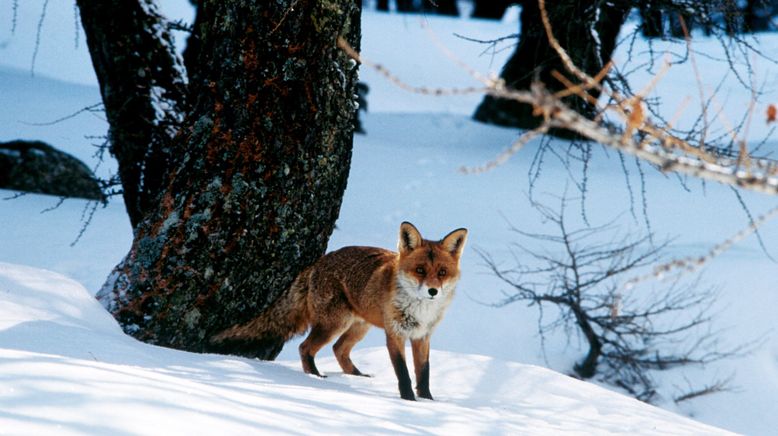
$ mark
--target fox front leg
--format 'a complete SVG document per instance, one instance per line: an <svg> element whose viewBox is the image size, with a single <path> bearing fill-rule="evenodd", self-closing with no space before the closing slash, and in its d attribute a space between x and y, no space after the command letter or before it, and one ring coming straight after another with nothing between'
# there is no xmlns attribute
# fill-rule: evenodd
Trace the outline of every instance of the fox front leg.
<svg viewBox="0 0 778 436"><path fill-rule="evenodd" d="M387 346L391 361L398 379L398 385L401 398L407 400L415 401L415 396L413 392L412 386L408 369L405 358L405 338L391 333L387 332L386 336L387 340Z"/></svg>
<svg viewBox="0 0 778 436"><path fill-rule="evenodd" d="M429 361L430 340L429 336L425 336L425 337L418 339L411 340L413 356L415 373L417 385L416 388L416 392L419 397L433 400L429 387L430 368Z"/></svg>

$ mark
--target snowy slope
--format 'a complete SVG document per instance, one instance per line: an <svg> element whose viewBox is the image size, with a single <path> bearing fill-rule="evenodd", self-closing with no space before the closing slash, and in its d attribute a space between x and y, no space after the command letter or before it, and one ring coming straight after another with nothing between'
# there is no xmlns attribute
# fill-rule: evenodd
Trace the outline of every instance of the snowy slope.
<svg viewBox="0 0 778 436"><path fill-rule="evenodd" d="M320 368L332 374L324 380L302 374L297 362L270 363L215 355L199 355L142 344L124 335L115 322L80 284L58 274L0 262L0 433L7 434L235 434L278 433L311 434L375 433L488 434L723 434L727 433L539 367L519 364L482 356L433 351L432 385L438 401L405 402L397 397L396 384L385 350L375 347L355 353L355 360L375 378L345 376L334 370L337 365L332 358L322 360Z"/></svg>
<svg viewBox="0 0 778 436"><path fill-rule="evenodd" d="M433 338L433 392L441 401L408 405L395 400L395 384L379 331L372 331L357 348L356 359L377 378L366 380L340 376L329 351L322 351L321 367L334 375L324 382L299 375L295 340L282 351L282 366L214 356L198 356L142 345L121 335L112 320L95 306L81 288L58 276L9 265L1 312L0 419L14 419L14 429L38 434L62 424L72 431L111 434L133 433L148 429L211 429L280 431L287 429L339 431L338 421L353 431L443 432L458 424L473 432L555 432L559 430L632 432L633 428L664 433L706 433L710 431L615 395L589 409L589 397L605 395L600 389L521 362L567 373L584 351L580 338L558 332L547 337L544 351L537 335L537 310L518 304L496 310L481 303L497 301L506 287L489 274L472 248L482 249L510 264L509 245L517 237L508 231L508 222L529 231L547 231L527 201L528 173L538 145L533 142L505 166L484 175L464 176L455 171L461 165L481 165L511 143L517 132L473 123L468 117L480 97L434 98L406 94L366 69L360 75L371 86L365 136L357 135L349 185L330 249L353 244L393 247L400 221L413 221L427 238L437 238L460 225L471 230L457 298ZM778 342L775 317L777 265L766 258L752 237L736 246L706 267L704 282L721 287L715 328L723 330L721 343L732 344L763 337L759 347L743 358L660 376L667 395L681 392L688 380L698 384L717 376L734 375L735 391L697 399L677 407L665 396L662 406L709 424L752 435L771 435L778 426ZM74 50L72 34L44 41L35 78L26 69L35 33L16 31L0 59L0 141L19 137L44 139L96 166L88 135L102 135L107 125L99 116L86 113L53 125L31 125L60 118L100 100L90 70L77 65L80 55L64 56L45 69L45 49L65 53ZM85 202L71 199L53 211L40 213L58 202L56 198L32 195L0 203L0 262L28 265L64 273L94 293L129 247L132 234L120 200L99 209L79 244L69 246L79 233ZM469 86L474 82L439 51L428 31L481 71L498 71L511 49L479 56L483 50L452 35L453 31L483 40L515 32L516 24L429 17L364 13L364 55L382 63L415 85ZM682 184L645 167L647 213L658 238L674 237L673 255L699 254L746 225L748 219L730 190L716 185ZM634 232L644 231L639 182L635 165L628 161L637 219L630 215L629 192L617 156L595 147L589 171L587 214L595 226L623 214L619 224ZM683 98L698 96L694 76L687 67L676 67L679 74L669 74L658 89L672 112ZM564 168L555 157L547 155L536 192L560 195L580 173ZM735 121L750 98L730 74L718 101ZM756 59L766 101L777 101L773 67ZM709 87L716 86L727 70L708 58L698 58ZM72 24L72 10L52 2L45 23ZM745 193L744 197L755 215L775 205L776 199ZM778 222L762 229L762 237L774 255L778 255ZM760 140L769 127L756 121L750 130L754 142ZM771 35L762 40L766 52L778 49L778 38ZM73 85L43 78L46 74L87 85ZM104 176L116 170L110 160L99 168ZM20 2L23 9L35 9L33 2ZM150 415L148 427L136 417ZM0 199L14 194L0 190ZM680 121L695 114L690 108ZM638 53L646 49L638 39ZM0 434L8 427L0 420Z"/></svg>

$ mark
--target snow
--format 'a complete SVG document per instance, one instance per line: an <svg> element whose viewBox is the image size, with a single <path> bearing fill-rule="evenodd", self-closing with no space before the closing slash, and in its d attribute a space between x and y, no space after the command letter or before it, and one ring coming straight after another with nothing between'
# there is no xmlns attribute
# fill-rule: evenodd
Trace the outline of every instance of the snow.
<svg viewBox="0 0 778 436"><path fill-rule="evenodd" d="M166 435L271 433L320 434L366 433L501 434L619 433L642 434L721 434L725 432L591 385L546 369L488 357L433 350L431 357L435 369L431 375L438 401L407 402L396 397L396 380L384 348L362 349L353 356L373 378L340 375L333 357L321 359L321 368L331 374L326 380L302 374L296 362L269 363L240 358L181 352L140 343L122 333L115 322L82 285L55 272L0 262L0 434L162 434Z"/></svg>
<svg viewBox="0 0 778 436"><path fill-rule="evenodd" d="M191 354L142 344L124 335L111 317L92 298L131 245L132 232L120 199L97 211L79 242L71 247L82 226L83 200L68 200L55 210L40 213L58 203L58 198L29 194L0 204L0 434L85 434L387 433L484 434L719 434L727 430L753 435L772 435L778 427L778 339L775 334L776 265L765 256L753 237L739 243L706 266L702 282L721 287L714 326L724 345L760 340L750 355L702 367L657 374L663 388L662 409L633 400L611 389L565 376L586 351L582 339L560 331L546 336L544 349L537 334L538 311L519 303L498 309L489 306L509 290L489 273L473 249L481 249L511 267L510 244L517 240L508 225L528 231L550 231L529 204L529 183L539 148L539 140L532 141L504 165L484 174L462 175L457 168L487 163L517 138L517 131L474 123L469 117L481 98L476 95L435 98L406 93L364 67L359 74L370 86L364 136L357 134L349 183L330 249L353 244L394 248L401 221L411 221L426 238L436 239L461 226L470 229L458 294L432 338L431 390L437 401L400 401L382 333L375 329L355 348L354 361L374 378L343 376L328 347L316 361L329 378L323 380L303 375L296 354L299 338L288 344L275 364L227 356ZM19 24L15 35L0 34L0 140L42 139L94 166L98 164L88 135L104 135L107 123L97 114L85 113L52 125L35 125L60 118L101 101L84 42L74 48L72 4L50 1L34 78L29 70L40 4L19 1ZM670 253L675 256L700 255L748 225L748 218L729 188L690 181L687 189L676 179L627 159L628 178L622 172L618 155L594 146L588 172L586 215L594 226L617 217L623 231L645 232L640 171L646 172L645 209L657 239L675 237ZM484 48L453 36L452 32L484 40L515 33L516 23L364 12L363 55L382 64L413 85L464 87L477 84L439 49L437 40L482 73L497 74L512 48L482 54ZM718 103L729 120L739 120L751 97L721 65L701 55L697 60L709 90L726 80ZM546 154L532 196L543 200L575 190L581 176L579 165L566 168L556 156ZM671 115L686 97L698 98L696 81L688 66L675 66L656 89ZM734 390L674 405L670 397L681 392L688 381L697 384L732 374ZM765 101L775 101L774 66L759 60L757 83L764 83ZM776 204L776 199L752 193L741 194L755 217ZM770 222L760 232L772 255L777 255L778 223ZM190 11L185 2L164 2L162 12L184 18ZM760 107L748 134L757 143L770 127L759 121ZM778 41L775 35L762 36L764 50L775 57ZM116 172L116 164L108 160L97 171L104 178ZM10 23L11 7L0 1L0 22ZM677 122L693 123L693 102ZM716 51L716 43L699 39L699 50ZM651 74L638 72L634 83L646 84ZM638 38L636 52L643 53L646 44ZM579 225L581 211L570 218ZM0 190L0 199L15 193Z"/></svg>

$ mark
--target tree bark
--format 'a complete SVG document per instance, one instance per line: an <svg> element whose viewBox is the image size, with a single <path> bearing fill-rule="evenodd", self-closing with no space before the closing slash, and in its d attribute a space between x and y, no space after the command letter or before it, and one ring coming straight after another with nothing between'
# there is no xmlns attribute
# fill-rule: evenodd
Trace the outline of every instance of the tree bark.
<svg viewBox="0 0 778 436"><path fill-rule="evenodd" d="M396 6L398 12L404 12L408 13L413 12L419 12L419 8L413 0L396 0Z"/></svg>
<svg viewBox="0 0 778 436"><path fill-rule="evenodd" d="M209 338L223 329L256 316L286 290L298 273L323 253L339 212L350 164L357 66L335 46L339 35L359 48L361 4L350 0L281 0L269 2L246 2L235 0L200 0L195 31L197 73L188 88L192 104L170 146L180 155L166 173L161 195L135 229L131 251L116 268L98 296L127 333L147 342L194 351L210 351ZM246 343L234 352L272 360L284 344L277 337L258 343ZM96 70L112 87L122 77Z"/></svg>
<svg viewBox="0 0 778 436"><path fill-rule="evenodd" d="M641 18L641 32L645 38L659 38L664 36L663 17L663 12L657 0L646 0L639 5L639 11Z"/></svg>
<svg viewBox="0 0 778 436"><path fill-rule="evenodd" d="M424 0L422 4L422 11L427 12L443 15L454 16L459 16L459 12L458 5L456 0Z"/></svg>
<svg viewBox="0 0 778 436"><path fill-rule="evenodd" d="M146 212L156 201L163 187L166 173L178 151L171 148L171 141L178 129L187 106L185 78L181 64L173 49L172 39L152 0L77 0L92 60L98 79L109 126L110 151L117 159L125 206L133 227L138 225Z"/></svg>
<svg viewBox="0 0 778 436"><path fill-rule="evenodd" d="M769 30L774 10L774 0L748 0L745 5L742 6L742 23L744 33L765 31Z"/></svg>
<svg viewBox="0 0 778 436"><path fill-rule="evenodd" d="M590 75L595 76L609 59L616 44L616 38L629 10L628 1L602 3L598 1L561 0L556 2L547 2L547 10L554 35L578 68ZM566 86L552 76L552 71L563 73L573 84L578 82L566 69L555 50L550 46L541 18L537 0L526 0L523 5L520 20L520 38L516 49L502 70L501 77L510 88L527 90L534 81L539 80L550 90L563 90ZM533 107L515 101L486 96L473 115L476 120L500 125L530 129L537 127L542 120L533 114ZM594 106L577 96L566 97L565 102L580 113L590 117L594 115ZM556 135L569 136L564 132L555 131ZM592 90L590 94L596 98L599 94Z"/></svg>
<svg viewBox="0 0 778 436"><path fill-rule="evenodd" d="M694 26L694 20L692 14L684 12L677 12L669 14L670 30L671 37L681 39L691 36L691 31Z"/></svg>
<svg viewBox="0 0 778 436"><path fill-rule="evenodd" d="M581 306L580 298L577 298L568 304L569 309L574 315L576 322L583 333L589 345L589 350L586 356L581 362L574 365L574 370L581 378L586 379L593 377L597 372L598 360L602 353L602 343L600 338L595 331L589 318L586 312Z"/></svg>
<svg viewBox="0 0 778 436"><path fill-rule="evenodd" d="M471 16L474 18L496 19L498 20L502 18L508 6L514 3L518 3L518 1L512 0L474 0L474 8Z"/></svg>

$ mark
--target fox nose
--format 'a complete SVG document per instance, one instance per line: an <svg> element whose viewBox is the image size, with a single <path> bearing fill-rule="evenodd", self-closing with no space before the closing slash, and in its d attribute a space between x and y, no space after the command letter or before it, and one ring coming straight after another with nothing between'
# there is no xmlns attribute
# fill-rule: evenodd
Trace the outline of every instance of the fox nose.
<svg viewBox="0 0 778 436"><path fill-rule="evenodd" d="M436 296L438 294L438 290L435 288L429 288L428 291L429 295L432 297Z"/></svg>

